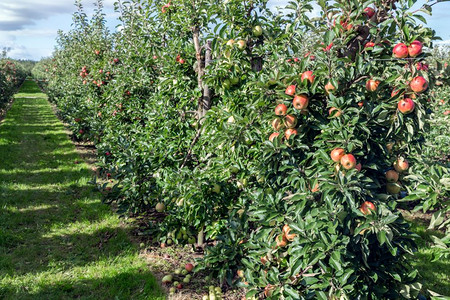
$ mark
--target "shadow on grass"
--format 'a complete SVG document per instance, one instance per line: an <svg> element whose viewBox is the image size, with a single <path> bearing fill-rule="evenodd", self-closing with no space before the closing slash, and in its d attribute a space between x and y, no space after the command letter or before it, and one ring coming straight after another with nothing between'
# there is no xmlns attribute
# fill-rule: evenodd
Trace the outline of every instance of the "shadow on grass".
<svg viewBox="0 0 450 300"><path fill-rule="evenodd" d="M103 299L107 300L114 299L164 299L157 290L154 289L156 284L155 279L148 280L153 277L150 272L141 268L137 268L126 272L122 272L110 277L103 277L96 279L86 279L74 281L72 280L63 280L47 285L41 285L38 291L28 291L25 289L17 289L13 287L0 287L0 298L5 300L28 299L32 300L39 299L89 299L96 300ZM8 295L14 295L14 297L8 297Z"/></svg>
<svg viewBox="0 0 450 300"><path fill-rule="evenodd" d="M62 124L58 121L46 99L36 98L17 98L0 129L0 299L155 299L150 295L161 295L161 291L145 264L138 256L138 248L130 242L131 229L121 224L117 217L108 206L102 204L100 200L101 195L88 183L92 175L87 165L74 163L81 160L69 139ZM26 81L20 95L41 91Z"/></svg>

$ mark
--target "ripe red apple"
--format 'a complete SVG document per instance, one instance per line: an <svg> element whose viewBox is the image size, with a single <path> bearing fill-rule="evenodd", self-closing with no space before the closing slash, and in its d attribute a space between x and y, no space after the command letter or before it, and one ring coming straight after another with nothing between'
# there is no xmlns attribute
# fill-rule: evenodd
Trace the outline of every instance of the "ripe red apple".
<svg viewBox="0 0 450 300"><path fill-rule="evenodd" d="M288 128L294 128L297 124L297 120L296 116L292 115L286 115L285 119L284 120L284 125Z"/></svg>
<svg viewBox="0 0 450 300"><path fill-rule="evenodd" d="M329 116L332 117L339 117L341 115L342 111L339 109L335 107L331 107L329 110Z"/></svg>
<svg viewBox="0 0 450 300"><path fill-rule="evenodd" d="M415 57L422 53L423 44L420 41L416 40L415 39L408 47L408 52L410 57Z"/></svg>
<svg viewBox="0 0 450 300"><path fill-rule="evenodd" d="M365 48L374 47L375 45L375 43L371 41L370 41L366 43L364 47Z"/></svg>
<svg viewBox="0 0 450 300"><path fill-rule="evenodd" d="M325 85L325 89L327 93L329 93L335 90L336 89L331 82L329 82Z"/></svg>
<svg viewBox="0 0 450 300"><path fill-rule="evenodd" d="M269 141L273 142L275 138L276 138L280 135L279 134L278 132L276 132L272 133L269 137Z"/></svg>
<svg viewBox="0 0 450 300"><path fill-rule="evenodd" d="M119 59L118 58L115 58L114 57L113 62L117 64L119 61Z"/></svg>
<svg viewBox="0 0 450 300"><path fill-rule="evenodd" d="M415 106L415 104L413 100L409 98L404 98L398 102L398 109L401 113L405 114L409 114L410 113L414 110Z"/></svg>
<svg viewBox="0 0 450 300"><path fill-rule="evenodd" d="M356 104L360 107L363 107L364 106L364 102L362 101L361 101Z"/></svg>
<svg viewBox="0 0 450 300"><path fill-rule="evenodd" d="M408 55L408 47L403 43L399 43L395 45L393 49L393 55L397 58L406 58Z"/></svg>
<svg viewBox="0 0 450 300"><path fill-rule="evenodd" d="M295 94L296 86L294 85L290 85L286 88L285 93L286 94L292 96Z"/></svg>
<svg viewBox="0 0 450 300"><path fill-rule="evenodd" d="M282 104L278 104L275 109L275 114L281 116L282 116L286 115L287 111L287 107L286 105L281 103Z"/></svg>
<svg viewBox="0 0 450 300"><path fill-rule="evenodd" d="M359 210L365 215L369 215L376 210L376 206L371 202L370 201L366 201L360 206Z"/></svg>
<svg viewBox="0 0 450 300"><path fill-rule="evenodd" d="M335 162L340 162L341 158L345 155L345 150L342 148L335 148L331 151L330 155L331 159Z"/></svg>
<svg viewBox="0 0 450 300"><path fill-rule="evenodd" d="M191 263L189 263L185 265L185 269L189 272L190 272L194 269L194 265Z"/></svg>
<svg viewBox="0 0 450 300"><path fill-rule="evenodd" d="M309 101L309 100L308 96L304 94L300 94L295 96L292 103L294 108L298 110L302 110L308 107Z"/></svg>
<svg viewBox="0 0 450 300"><path fill-rule="evenodd" d="M297 135L297 130L292 128L288 128L285 132L285 137L288 141L290 137L293 136Z"/></svg>
<svg viewBox="0 0 450 300"><path fill-rule="evenodd" d="M410 85L411 90L417 93L420 93L424 91L428 88L428 83L425 79L425 78L421 76L416 76L418 77L413 78L409 85Z"/></svg>
<svg viewBox="0 0 450 300"><path fill-rule="evenodd" d="M94 51L96 55L99 55L100 54L100 50L96 50Z"/></svg>
<svg viewBox="0 0 450 300"><path fill-rule="evenodd" d="M372 92L376 91L377 90L380 83L380 81L371 79L367 81L366 86L367 91Z"/></svg>
<svg viewBox="0 0 450 300"><path fill-rule="evenodd" d="M391 93L391 98L395 97L398 93L399 95L400 90L399 90L395 88L394 87Z"/></svg>
<svg viewBox="0 0 450 300"><path fill-rule="evenodd" d="M386 172L385 175L388 182L397 182L399 178L399 173L396 171L394 170L390 170Z"/></svg>
<svg viewBox="0 0 450 300"><path fill-rule="evenodd" d="M84 132L83 128L82 130L81 128L79 131L79 134L83 134Z"/></svg>
<svg viewBox="0 0 450 300"><path fill-rule="evenodd" d="M340 162L343 167L347 170L349 170L355 167L356 165L356 161L355 157L351 154L345 154L345 155L341 157Z"/></svg>
<svg viewBox="0 0 450 300"><path fill-rule="evenodd" d="M364 11L366 15L369 19L373 17L375 13L375 10L374 9L370 7L366 7L364 10Z"/></svg>
<svg viewBox="0 0 450 300"><path fill-rule="evenodd" d="M280 119L279 118L275 118L272 122L272 126L275 131L277 131L281 130L284 126Z"/></svg>
<svg viewBox="0 0 450 300"><path fill-rule="evenodd" d="M304 72L303 72L301 76L301 79L302 83L305 79L307 80L312 84L314 82L315 76L312 71L306 71Z"/></svg>
<svg viewBox="0 0 450 300"><path fill-rule="evenodd" d="M409 168L409 164L407 160L406 159L400 160L402 159L399 159L395 161L393 165L395 170L400 173L405 171Z"/></svg>

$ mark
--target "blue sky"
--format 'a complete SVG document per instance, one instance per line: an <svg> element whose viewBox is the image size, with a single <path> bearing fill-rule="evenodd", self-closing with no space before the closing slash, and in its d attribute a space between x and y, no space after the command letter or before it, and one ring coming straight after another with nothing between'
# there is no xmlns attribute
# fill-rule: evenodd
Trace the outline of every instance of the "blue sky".
<svg viewBox="0 0 450 300"><path fill-rule="evenodd" d="M65 31L69 31L72 21L72 14L75 9L74 0L1 0L0 5L0 50L6 47L11 48L9 56L13 58L31 59L38 60L42 57L50 56L53 50L58 29ZM450 43L450 2L442 2L433 6L433 16L429 16L425 15L428 21L428 26L437 31L437 33L445 42ZM114 0L104 0L105 12L109 23L112 28L117 24L117 13L114 12L113 7ZM270 0L269 3L274 6L287 4L287 0ZM85 7L88 12L92 11L93 6L90 1L83 1ZM420 7L427 0L418 0L415 7ZM432 3L436 1L428 1Z"/></svg>

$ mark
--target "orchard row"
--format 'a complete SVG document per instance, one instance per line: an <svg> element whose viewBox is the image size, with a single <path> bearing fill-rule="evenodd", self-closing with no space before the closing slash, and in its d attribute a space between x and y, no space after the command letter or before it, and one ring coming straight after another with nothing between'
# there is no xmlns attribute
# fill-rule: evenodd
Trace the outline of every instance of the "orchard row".
<svg viewBox="0 0 450 300"><path fill-rule="evenodd" d="M59 36L57 49L52 58L40 63L34 71L77 138L94 142L98 151L99 186L108 202L114 202L122 215L141 215L149 218L147 232L163 246L191 242L196 250L205 252L204 258L196 264L195 271L203 270L220 279L224 285L246 287L248 298L259 297L295 299L412 298L421 293L416 272L408 262L415 246L407 224L397 209L407 194L405 187L413 184L411 176L426 122L429 91L434 88L434 78L425 61L434 38L432 30L417 23L424 17L411 14L410 1L372 0L361 6L361 1L292 1L281 13L274 13L265 1L172 1L165 3L150 1L117 4L121 23L120 30L113 34L108 31L101 9L89 20L79 4L72 30ZM314 2L321 9L317 18L308 17Z"/></svg>

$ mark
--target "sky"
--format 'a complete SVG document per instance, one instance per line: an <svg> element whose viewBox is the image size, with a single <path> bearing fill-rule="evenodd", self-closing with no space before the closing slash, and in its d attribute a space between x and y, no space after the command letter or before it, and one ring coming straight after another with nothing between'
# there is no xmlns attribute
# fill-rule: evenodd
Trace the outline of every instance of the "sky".
<svg viewBox="0 0 450 300"><path fill-rule="evenodd" d="M74 0L1 0L0 5L0 52L4 47L11 48L7 55L12 58L38 60L44 57L50 56L53 51L56 41L57 32L59 29L66 32L70 29L72 22L72 14L75 10ZM450 43L450 29L450 2L442 2L433 6L433 16L424 15L428 21L428 26L434 29L444 42ZM117 23L117 13L114 12L114 4L115 0L104 0L104 11L109 26L113 31ZM82 0L87 13L91 13L93 9L92 0ZM270 0L269 3L272 7L285 5L288 1L286 0ZM418 0L414 7L419 7L428 0ZM436 1L428 1L432 3Z"/></svg>

